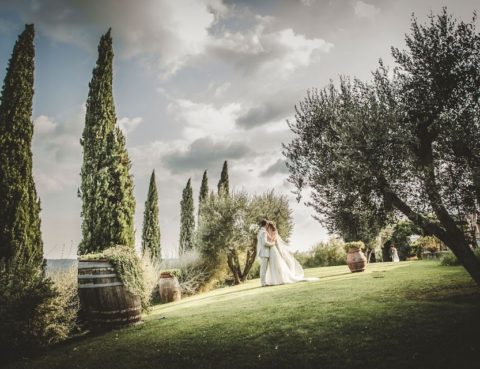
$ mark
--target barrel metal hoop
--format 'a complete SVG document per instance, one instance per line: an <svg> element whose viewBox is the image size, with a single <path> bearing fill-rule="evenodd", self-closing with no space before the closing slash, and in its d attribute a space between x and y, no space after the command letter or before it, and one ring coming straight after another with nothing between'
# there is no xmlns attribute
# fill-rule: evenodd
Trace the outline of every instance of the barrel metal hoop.
<svg viewBox="0 0 480 369"><path fill-rule="evenodd" d="M104 278L108 278L117 277L117 274L113 273L114 274L102 274L104 275L98 274L82 274L78 276L78 279L93 279Z"/></svg>
<svg viewBox="0 0 480 369"><path fill-rule="evenodd" d="M116 272L114 268L86 268L82 270L79 270L79 274L82 275L86 272L89 273L99 273L112 272Z"/></svg>
<svg viewBox="0 0 480 369"><path fill-rule="evenodd" d="M112 268L112 265L108 262L89 262L83 261L78 263L78 269L82 269L99 268L103 269L108 268Z"/></svg>
<svg viewBox="0 0 480 369"><path fill-rule="evenodd" d="M121 282L114 282L110 283L98 284L91 283L83 284L79 284L78 288L97 288L106 287L117 286L121 286L124 284Z"/></svg>

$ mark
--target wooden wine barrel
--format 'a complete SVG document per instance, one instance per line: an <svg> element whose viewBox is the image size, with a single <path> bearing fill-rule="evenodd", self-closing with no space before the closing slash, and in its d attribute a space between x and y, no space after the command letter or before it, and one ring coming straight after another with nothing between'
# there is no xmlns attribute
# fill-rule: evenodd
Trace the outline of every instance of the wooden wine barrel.
<svg viewBox="0 0 480 369"><path fill-rule="evenodd" d="M168 273L161 273L159 281L159 292L162 303L166 303L181 300L181 291L179 283L177 277L173 276Z"/></svg>
<svg viewBox="0 0 480 369"><path fill-rule="evenodd" d="M135 323L141 321L141 301L139 296L131 294L124 286L118 277L112 265L106 260L94 260L92 261L79 261L78 266L78 289L81 306L81 313L92 327L101 329Z"/></svg>
<svg viewBox="0 0 480 369"><path fill-rule="evenodd" d="M367 260L364 254L360 249L356 248L350 248L347 254L347 264L351 272L360 272L364 271L367 264Z"/></svg>

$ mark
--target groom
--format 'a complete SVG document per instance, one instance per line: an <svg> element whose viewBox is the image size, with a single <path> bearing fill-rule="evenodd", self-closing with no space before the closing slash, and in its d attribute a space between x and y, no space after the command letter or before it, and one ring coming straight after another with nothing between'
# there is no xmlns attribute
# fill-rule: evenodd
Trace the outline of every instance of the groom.
<svg viewBox="0 0 480 369"><path fill-rule="evenodd" d="M260 223L260 228L257 237L257 257L260 258L260 272L261 286L263 287L267 285L265 279L269 260L270 252L270 248L275 244L268 242L267 237L266 224L267 226L267 220L263 219Z"/></svg>

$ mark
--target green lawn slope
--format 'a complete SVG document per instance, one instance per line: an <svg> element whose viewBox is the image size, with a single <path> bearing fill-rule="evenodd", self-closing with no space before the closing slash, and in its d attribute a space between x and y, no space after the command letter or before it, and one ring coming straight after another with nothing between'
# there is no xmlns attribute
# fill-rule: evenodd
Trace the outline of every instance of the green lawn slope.
<svg viewBox="0 0 480 369"><path fill-rule="evenodd" d="M476 368L480 359L480 291L461 267L440 267L437 262L420 262L411 262L370 264L366 272L351 274L346 266L308 269L306 275L320 277L321 281L263 288L259 288L259 280L248 281L245 285L219 289L174 303L156 306L140 325L94 336L84 337L56 347L40 356L11 363L7 368L81 368L85 369L156 368L366 368Z"/></svg>

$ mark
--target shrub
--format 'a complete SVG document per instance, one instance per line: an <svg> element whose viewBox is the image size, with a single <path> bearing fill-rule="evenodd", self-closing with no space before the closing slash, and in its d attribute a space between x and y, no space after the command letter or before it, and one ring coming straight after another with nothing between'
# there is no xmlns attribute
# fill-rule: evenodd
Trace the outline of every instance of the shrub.
<svg viewBox="0 0 480 369"><path fill-rule="evenodd" d="M460 265L460 264L457 258L453 253L454 252L449 251L449 252L443 255L442 256L440 262L441 265L444 266L453 266Z"/></svg>
<svg viewBox="0 0 480 369"><path fill-rule="evenodd" d="M440 264L440 265L445 266L455 266L460 265L460 263L455 255L450 251L449 252L445 254L441 257ZM480 260L480 248L476 248L474 251L475 256Z"/></svg>
<svg viewBox="0 0 480 369"><path fill-rule="evenodd" d="M80 308L80 303L78 293L78 282L77 275L78 269L75 265L66 270L47 273L47 276L51 279L58 294L58 295L48 301L48 309L51 314L52 322L46 331L51 330L51 336L57 337L56 341L65 340L74 333L78 333L80 330L77 319Z"/></svg>
<svg viewBox="0 0 480 369"><path fill-rule="evenodd" d="M82 255L79 260L88 260L105 259L109 261L115 270L117 275L122 282L125 288L132 294L140 296L143 311L148 311L150 306L151 290L147 284L147 280L139 257L135 254L135 250L131 247L119 245L106 249L102 252Z"/></svg>
<svg viewBox="0 0 480 369"><path fill-rule="evenodd" d="M158 258L152 258L149 250L145 250L140 259L144 277L145 290L149 293L149 303L159 303L158 284L158 274L157 270L159 261Z"/></svg>
<svg viewBox="0 0 480 369"><path fill-rule="evenodd" d="M178 279L182 293L182 295L193 295L199 292L199 291L208 289L217 283L215 279L215 270L213 269L204 261L196 250L189 250L176 259L166 259L157 265L157 276L159 276L161 272L168 271L172 271Z"/></svg>
<svg viewBox="0 0 480 369"><path fill-rule="evenodd" d="M332 237L328 242L321 242L312 247L309 251L300 253L301 252L296 253L295 256L301 265L307 268L325 266L346 265L346 255L343 247L344 243Z"/></svg>
<svg viewBox="0 0 480 369"><path fill-rule="evenodd" d="M178 279L181 278L182 274L182 270L177 268L172 268L174 269L166 269L160 270L160 274L167 274L167 272L170 276L175 277Z"/></svg>
<svg viewBox="0 0 480 369"><path fill-rule="evenodd" d="M426 251L428 251L432 253L439 251L441 248L442 242L435 237L429 236L422 236L424 237L419 237L417 240L412 243L412 251L417 257L421 257L422 253Z"/></svg>
<svg viewBox="0 0 480 369"><path fill-rule="evenodd" d="M57 279L54 275L54 281L46 276L43 268L39 268L32 262L15 259L8 262L0 261L0 351L0 358L11 358L20 354L24 355L39 349L66 339L77 329L76 321L78 309L78 300L74 276L69 274Z"/></svg>
<svg viewBox="0 0 480 369"><path fill-rule="evenodd" d="M365 250L366 248L365 244L361 241L356 241L352 242L349 242L344 244L344 248L347 253L348 253L350 249L354 249Z"/></svg>

